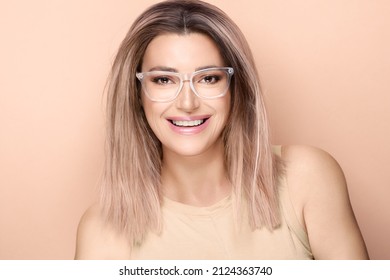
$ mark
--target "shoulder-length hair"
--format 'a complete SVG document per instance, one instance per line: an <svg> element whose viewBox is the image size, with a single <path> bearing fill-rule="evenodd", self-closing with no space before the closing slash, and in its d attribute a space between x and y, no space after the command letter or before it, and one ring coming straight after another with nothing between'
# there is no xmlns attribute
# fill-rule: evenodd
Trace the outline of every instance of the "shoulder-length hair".
<svg viewBox="0 0 390 280"><path fill-rule="evenodd" d="M149 43L158 35L172 33L183 35L193 33L200 33L209 36L216 44L224 61L235 70L231 85L231 111L227 125L223 133L226 170L233 188L232 194L235 210L241 209L241 200L244 199L248 205L249 223L253 229L265 226L272 230L280 223L277 193L277 160L273 155L269 137L268 122L255 63L247 42L237 25L222 11L213 5L198 0L170 0L155 4L141 14L135 21L121 44L113 64L107 87L107 141L105 166L102 183L102 194L101 199L104 213L107 220L128 237L131 245L139 244L149 231L160 232L162 223L161 214L162 195L160 189L160 174L162 163L162 149L161 144L148 125L141 103L141 86L135 75L140 69L145 51Z"/></svg>

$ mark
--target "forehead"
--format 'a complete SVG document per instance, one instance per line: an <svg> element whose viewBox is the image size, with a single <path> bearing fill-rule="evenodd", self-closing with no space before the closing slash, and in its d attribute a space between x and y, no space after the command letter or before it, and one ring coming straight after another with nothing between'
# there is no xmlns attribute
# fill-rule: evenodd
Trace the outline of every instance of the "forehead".
<svg viewBox="0 0 390 280"><path fill-rule="evenodd" d="M209 36L199 33L180 34L168 33L156 37L151 41L146 50L143 58L142 69L143 72L159 67L176 69L179 72L190 72L206 66L225 66L219 50L216 44Z"/></svg>

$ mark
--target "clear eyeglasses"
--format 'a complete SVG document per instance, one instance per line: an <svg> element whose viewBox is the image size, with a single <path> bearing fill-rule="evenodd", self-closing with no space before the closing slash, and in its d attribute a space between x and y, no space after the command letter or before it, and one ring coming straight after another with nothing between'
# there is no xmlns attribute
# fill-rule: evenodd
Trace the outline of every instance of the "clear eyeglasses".
<svg viewBox="0 0 390 280"><path fill-rule="evenodd" d="M136 76L139 80L147 97L154 102L170 102L177 98L183 87L185 81L189 81L191 90L199 97L206 99L213 99L221 97L225 95L229 87L232 75L234 74L234 69L230 67L219 67L215 68L208 68L186 74L168 71L156 71L137 73Z"/></svg>

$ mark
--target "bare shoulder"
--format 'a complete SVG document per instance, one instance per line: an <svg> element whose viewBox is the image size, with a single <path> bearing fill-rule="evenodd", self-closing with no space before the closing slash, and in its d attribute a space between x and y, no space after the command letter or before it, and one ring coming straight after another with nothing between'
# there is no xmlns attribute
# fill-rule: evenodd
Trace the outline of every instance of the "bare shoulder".
<svg viewBox="0 0 390 280"><path fill-rule="evenodd" d="M330 195L345 199L348 198L347 186L343 171L337 161L327 152L318 148L309 146L284 146L282 150L282 156L286 165L286 169L290 191L295 195L297 200L299 200L303 208L316 198L312 196L317 196L325 198L326 195Z"/></svg>
<svg viewBox="0 0 390 280"><path fill-rule="evenodd" d="M336 259L346 259L367 258L367 251L353 212L349 198L347 185L343 171L337 161L328 153L318 148L306 146L285 146L282 150L282 157L285 163L287 180L291 198L299 220L306 228L313 253L315 258Z"/></svg>
<svg viewBox="0 0 390 280"><path fill-rule="evenodd" d="M298 215L300 221L305 225L304 215L304 211L309 203L313 201L313 195L317 194L322 196L327 192L337 193L345 196L347 193L345 178L341 168L337 161L328 153L318 148L309 146L298 145L282 146L282 158L286 168L286 173L290 195Z"/></svg>
<svg viewBox="0 0 390 280"><path fill-rule="evenodd" d="M115 229L105 222L102 215L100 207L97 205L93 205L85 212L80 220L77 232L76 252L75 259L126 259L130 258L130 248L127 240L123 235L118 233Z"/></svg>
<svg viewBox="0 0 390 280"><path fill-rule="evenodd" d="M335 159L327 152L321 149L314 147L310 146L298 145L292 145L288 146L282 146L282 156L290 168L294 168L294 170L304 172L310 171L307 175L319 176L325 172L331 172L336 174L334 175L341 175L338 179L344 178L342 171L339 165ZM311 171L322 171L317 174Z"/></svg>

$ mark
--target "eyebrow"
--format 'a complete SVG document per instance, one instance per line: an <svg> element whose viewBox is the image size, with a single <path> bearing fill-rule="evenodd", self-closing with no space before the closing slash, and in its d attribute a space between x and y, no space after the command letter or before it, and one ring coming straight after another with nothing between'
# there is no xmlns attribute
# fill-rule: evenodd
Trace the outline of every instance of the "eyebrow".
<svg viewBox="0 0 390 280"><path fill-rule="evenodd" d="M161 66L156 66L149 69L148 72L157 71L162 71L173 72L177 73L180 72L176 69L171 67ZM211 65L208 65L206 66L197 67L195 70L196 71L202 70L204 69L220 67L221 66Z"/></svg>
<svg viewBox="0 0 390 280"><path fill-rule="evenodd" d="M178 72L177 69L169 67L161 66L156 66L151 68L147 71L149 72L154 71L161 71L174 72Z"/></svg>
<svg viewBox="0 0 390 280"><path fill-rule="evenodd" d="M208 66L204 66L196 68L195 71L204 70L202 69L214 68L219 67L221 66L211 65L206 65Z"/></svg>

